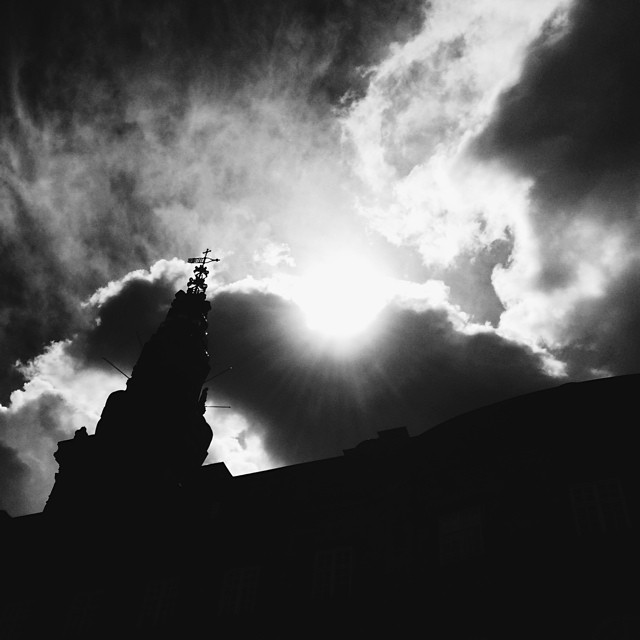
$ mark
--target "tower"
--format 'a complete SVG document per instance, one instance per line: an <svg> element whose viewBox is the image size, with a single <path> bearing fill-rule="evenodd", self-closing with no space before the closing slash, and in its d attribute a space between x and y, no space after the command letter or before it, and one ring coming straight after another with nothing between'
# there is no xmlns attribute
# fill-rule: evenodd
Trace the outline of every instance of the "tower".
<svg viewBox="0 0 640 640"><path fill-rule="evenodd" d="M165 319L143 349L124 390L115 391L108 398L93 436L89 436L84 429L78 431L73 439L60 442L55 457L60 467L55 484L45 508L46 513L70 516L117 512L132 516L167 507L179 498L181 483L203 463L213 434L204 418L206 391L201 389L209 372L207 345L207 315L211 307L206 298L207 263L213 262L208 248L202 257L189 259L196 265L186 291L177 292Z"/></svg>

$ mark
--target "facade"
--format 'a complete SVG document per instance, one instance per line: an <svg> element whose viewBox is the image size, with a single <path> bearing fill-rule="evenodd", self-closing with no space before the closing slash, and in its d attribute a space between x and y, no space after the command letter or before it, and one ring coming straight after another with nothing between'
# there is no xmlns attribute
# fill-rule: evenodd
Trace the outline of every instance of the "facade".
<svg viewBox="0 0 640 640"><path fill-rule="evenodd" d="M635 396L640 376L625 376L557 387L468 413L411 438L403 427L386 431L337 457L233 478L223 463L201 466L212 434L203 417L202 385L208 371L205 341L207 304L196 276L187 293L179 292L165 322L145 348L126 390L111 395L94 436L81 431L59 446L57 481L43 514L0 519L4 551L0 627L3 639L40 637L109 638L123 635L144 638L192 637L228 633L238 637L267 632L308 637L389 631L397 637L421 636L446 639L583 638L602 640L640 637L638 519L640 480L635 443ZM167 397L162 409L154 409L150 396ZM165 378L167 361L176 378Z"/></svg>

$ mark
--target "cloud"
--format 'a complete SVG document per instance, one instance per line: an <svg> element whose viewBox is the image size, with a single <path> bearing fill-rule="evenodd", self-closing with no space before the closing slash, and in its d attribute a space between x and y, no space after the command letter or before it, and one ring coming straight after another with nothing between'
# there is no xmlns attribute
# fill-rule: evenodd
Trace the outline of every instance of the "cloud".
<svg viewBox="0 0 640 640"><path fill-rule="evenodd" d="M96 292L78 313L83 312L82 322L78 322L76 334L66 340L51 343L37 356L18 367L24 382L22 388L12 392L6 406L0 405L0 445L13 454L13 462L6 472L13 470L6 493L5 504L14 516L42 510L52 487L57 466L53 456L59 440L66 439L82 426L93 432L109 392L124 387L124 378L101 359L103 354L116 362L122 357L122 366L132 365L139 349L131 319L149 335L164 315L156 306L172 298L175 280L189 272L185 262L162 260L147 271L139 271L127 275L119 282L112 282ZM114 300L119 300L119 305L114 306Z"/></svg>
<svg viewBox="0 0 640 640"><path fill-rule="evenodd" d="M214 435L207 458L203 464L209 464L223 461L233 476L260 471L280 466L282 463L269 454L264 446L261 425L250 424L245 416L225 409L209 408L205 415L207 422L214 427Z"/></svg>
<svg viewBox="0 0 640 640"><path fill-rule="evenodd" d="M1 496L5 507L14 515L41 511L53 485L57 465L53 456L59 441L71 437L76 430L84 425L93 434L107 398L111 392L125 387L125 379L101 358L107 357L125 370L131 370L140 350L135 331L146 341L164 318L175 291L177 280L185 281L191 269L185 262L177 260L161 260L148 270L137 270L116 281L112 281L94 293L84 306L85 317L76 334L66 340L50 343L41 354L18 367L25 382L21 388L12 392L6 406L0 405L0 442L1 454L6 465L0 481ZM260 436L249 429L240 419L231 425L226 423L216 442L216 451L229 456L232 472L246 472L273 465L260 446Z"/></svg>
<svg viewBox="0 0 640 640"><path fill-rule="evenodd" d="M506 333L523 340L535 340L563 353L581 376L615 372L637 371L640 363L630 345L629 327L637 323L637 309L630 295L625 302L620 292L628 292L637 281L639 227L637 214L640 159L636 118L640 97L632 76L640 61L640 48L635 34L640 14L635 2L621 2L612 7L588 0L574 3L564 20L550 23L529 46L522 76L500 98L491 119L472 145L475 156L480 162L500 163L504 170L529 183L525 223L520 227L509 264L494 271L494 286L506 308L500 323Z"/></svg>
<svg viewBox="0 0 640 640"><path fill-rule="evenodd" d="M207 461L225 461L233 473L246 473L283 464L336 455L383 428L405 424L415 433L475 406L553 384L557 380L545 372L545 355L499 336L491 327L474 323L467 314L448 301L449 289L441 282L418 283L395 281L387 306L367 332L338 348L308 328L300 307L293 301L291 276L263 280L253 279L224 284L224 271L210 274L213 307L209 317L209 348L213 376L230 366L233 370L210 381L210 404L231 405L232 410L208 409L207 417L215 433ZM83 307L88 316L82 330L66 341L53 343L40 355L21 367L27 382L22 390L12 392L9 405L1 411L0 439L24 465L20 498L11 505L19 514L41 509L52 485L55 466L53 456L58 440L68 438L82 425L92 434L109 392L125 387L125 379L102 360L104 353L125 371L132 369L140 350L133 327L139 328L142 341L148 339L164 317L179 281L186 280L188 265L179 260L159 261L148 271L138 270L99 289Z"/></svg>
<svg viewBox="0 0 640 640"><path fill-rule="evenodd" d="M0 10L4 36L0 49L0 273L0 339L6 346L0 358L2 401L23 382L12 364L36 357L49 342L66 339L80 328L84 320L77 307L99 287L162 258L198 254L207 243L222 257L233 255L228 267L232 280L253 272L262 277L273 268L273 246L290 260L332 238L362 235L353 220L344 165L340 166L340 134L332 112L346 94L361 95L369 82L361 70L383 59L391 43L415 34L425 14L420 0L398 2L262 3L241 0L233 3L187 2L69 3L61 7L32 2Z"/></svg>
<svg viewBox="0 0 640 640"><path fill-rule="evenodd" d="M490 242L501 236L505 222L509 221L501 211L520 188L508 177L490 167L468 162L465 155L466 143L487 121L500 91L517 79L524 59L527 45L554 12L561 11L566 3L555 1L531 3L485 0L471 5L461 2L434 2L424 29L406 44L396 47L383 63L374 69L367 94L350 108L343 121L344 131L358 153L358 171L370 192L362 201L362 214L372 221L375 227L395 242L420 244L424 259L429 262L446 263L477 241Z"/></svg>
<svg viewBox="0 0 640 640"><path fill-rule="evenodd" d="M419 302L390 305L356 349L338 353L307 329L301 311L296 305L274 294L248 290L217 294L210 317L211 353L220 370L231 365L233 370L212 382L212 393L218 403L227 404L261 426L264 445L271 456L286 463L334 455L385 428L406 425L416 433L443 420L486 403L555 384L557 380L544 372L544 361L529 348L504 339L487 327L471 326L467 331L463 317L445 303L436 304L433 294Z"/></svg>
<svg viewBox="0 0 640 640"><path fill-rule="evenodd" d="M629 264L625 272L608 284L606 293L596 298L583 298L573 309L563 327L564 349L559 351L561 355L572 367L570 374L577 378L582 378L597 375L605 376L637 373L640 368L640 347L637 337L640 326L640 308L636 293L640 284L640 264L637 260Z"/></svg>
<svg viewBox="0 0 640 640"><path fill-rule="evenodd" d="M639 94L631 77L640 57L635 30L640 16L637 7L625 1L612 8L597 2L502 3L487 1L470 6L453 2L434 2L424 29L373 69L367 95L353 104L342 121L346 137L353 144L358 162L356 168L365 187L359 195L360 212L367 223L398 245L416 247L430 270L428 275L445 279L456 302L480 320L489 320L505 338L554 352L565 360L565 370L581 378L637 369L640 364L619 342L615 330L627 337L626 325L635 325L636 310L632 300L625 305L618 292L632 290L638 260L637 191L638 173L636 112Z"/></svg>
<svg viewBox="0 0 640 640"><path fill-rule="evenodd" d="M512 167L535 181L532 193L538 215L551 218L569 216L573 213L607 220L626 219L632 214L633 188L637 178L633 169L639 158L636 147L635 114L640 94L632 81L635 67L640 57L640 47L635 36L635 27L640 19L640 11L635 3L624 1L610 7L588 0L575 3L560 30L548 26L530 46L526 65L518 82L501 96L494 117L477 142L480 152L490 156L502 158Z"/></svg>
<svg viewBox="0 0 640 640"><path fill-rule="evenodd" d="M76 408L66 402L62 395L53 390L35 389L28 386L24 391L14 391L9 408L0 407L0 447L12 453L7 471L10 491L4 497L5 505L13 516L36 511L41 511L52 486L55 472L57 468L53 455L59 440L67 438L79 418Z"/></svg>
<svg viewBox="0 0 640 640"><path fill-rule="evenodd" d="M123 75L142 77L169 71L178 86L186 88L196 80L204 82L219 94L232 91L240 84L249 84L268 79L275 92L288 91L322 95L325 100L341 100L345 92L364 82L359 69L381 60L391 42L404 40L419 28L425 12L423 0L403 0L389 4L383 0L320 2L281 0L219 2L193 1L186 3L163 1L150 6L139 0L125 3L99 2L89 5L79 2L56 6L27 2L5 13L7 55L20 60L22 77L39 106L67 107L71 101L76 109L93 110L95 99L118 102L122 96L118 90ZM33 21L33 13L40 17L36 26Z"/></svg>
<svg viewBox="0 0 640 640"><path fill-rule="evenodd" d="M53 457L58 441L70 438L76 429L86 426L92 433L110 391L123 387L120 374L87 368L70 354L71 340L50 344L43 353L20 368L26 382L21 389L12 392L7 406L0 405L0 447L10 447L22 470L12 485L10 512L14 515L41 511L53 485L57 464Z"/></svg>
<svg viewBox="0 0 640 640"><path fill-rule="evenodd" d="M471 4L460 2L434 2L424 27L414 38L399 46L373 71L366 96L354 103L341 120L345 136L355 151L355 168L364 186L358 194L359 213L369 226L399 246L416 248L432 278L445 278L456 301L479 321L491 321L496 327L510 300L506 288L495 289L494 267L510 267L513 252L527 245L530 224L529 215L531 177L508 170L497 160L475 154L472 142L491 120L500 93L517 82L527 59L528 45L543 29L559 30L566 21L568 2L502 2L487 0ZM533 345L537 339L531 332L511 333L505 328L503 333Z"/></svg>
<svg viewBox="0 0 640 640"><path fill-rule="evenodd" d="M22 510L23 506L21 503L22 492L25 481L28 474L28 467L19 458L14 449L0 443L0 509L5 510L12 515Z"/></svg>
<svg viewBox="0 0 640 640"><path fill-rule="evenodd" d="M177 289L184 288L192 270L184 260L159 260L148 270L137 270L128 274L118 281L113 281L96 291L84 305L90 327L77 335L69 345L69 352L86 366L104 369L110 368L105 358L130 373L144 343L150 338L166 315Z"/></svg>
<svg viewBox="0 0 640 640"><path fill-rule="evenodd" d="M57 441L85 423L91 432L108 393L126 383L102 358L128 371L188 274L184 259L210 247L222 259L210 281L212 374L231 365L234 371L211 381L211 404L232 404L233 410L208 410L215 436L208 460L227 459L237 473L339 453L383 428L407 424L414 433L475 406L555 384L562 373L573 379L635 370L639 355L629 345L640 317L633 302L638 273L636 95L632 75L638 52L634 32L639 10L625 1L613 8L589 0L499 1L307 2L157 3L79 3L42 7L38 32L26 3L0 22L6 36L0 44L0 261L1 418L0 441L8 470L4 486L22 492L11 504L23 513L42 504L53 474L51 455ZM393 295L370 328L341 349L311 332L290 288L298 277L341 252L356 253L394 271Z"/></svg>
<svg viewBox="0 0 640 640"><path fill-rule="evenodd" d="M0 162L3 179L0 184L2 247L0 300L4 309L0 323L0 336L8 346L0 359L0 367L7 371L16 360L27 360L37 355L47 343L68 337L83 324L80 302L113 275L146 262L149 248L155 245L164 246L158 238L150 209L134 196L133 185L121 166L115 167L99 140L83 151L64 148L66 141L48 125L37 129L25 116L17 121L0 123ZM5 397L15 385L15 377L8 385L3 377L3 393Z"/></svg>
<svg viewBox="0 0 640 640"><path fill-rule="evenodd" d="M82 373L81 380L89 379L91 375L114 375L111 366L103 360L104 354L126 372L131 372L141 350L141 344L149 339L164 319L177 289L184 289L193 267L181 260L159 260L148 270L138 270L106 285L91 296L86 306L87 310L94 314L94 320L89 329L68 342L64 349L65 354ZM233 411L211 409L207 410L205 417L214 428L214 439L210 447L207 462L224 460L233 474L252 472L275 466L276 462L263 447L260 424L251 424L244 416ZM212 270L208 279L209 288L219 288L218 274ZM211 397L208 404L224 404ZM116 380L121 388L126 382L120 377ZM117 387L110 377L111 390ZM90 434L96 423L88 425Z"/></svg>

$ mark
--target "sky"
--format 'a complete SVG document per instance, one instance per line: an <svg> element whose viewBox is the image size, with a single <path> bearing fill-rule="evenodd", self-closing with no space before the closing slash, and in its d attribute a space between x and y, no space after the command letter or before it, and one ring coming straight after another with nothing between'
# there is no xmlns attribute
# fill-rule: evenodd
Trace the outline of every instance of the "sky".
<svg viewBox="0 0 640 640"><path fill-rule="evenodd" d="M15 516L42 510L58 469L52 452L83 425L92 434L107 396L127 383L105 358L127 373L192 271L186 260L209 248L219 259L208 280L211 375L229 370L208 383L210 403L232 407L206 410L214 435L207 462L224 461L234 475L337 455L386 428L405 426L413 436L455 415L499 400L569 382L639 372L639 283L640 91L635 72L640 67L640 5L634 0L273 0L48 1L3 2L0 11L0 506Z"/></svg>

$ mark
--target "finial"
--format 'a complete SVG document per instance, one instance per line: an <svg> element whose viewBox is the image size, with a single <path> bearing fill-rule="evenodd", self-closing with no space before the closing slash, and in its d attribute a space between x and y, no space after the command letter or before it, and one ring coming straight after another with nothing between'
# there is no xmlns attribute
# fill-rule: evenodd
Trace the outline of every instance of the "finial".
<svg viewBox="0 0 640 640"><path fill-rule="evenodd" d="M186 261L189 263L195 263L199 266L194 267L194 277L189 279L188 284L187 293L191 294L204 293L206 292L207 286L205 280L209 273L209 272L205 265L211 262L218 262L221 260L217 259L209 258L208 255L211 251L210 249L206 249L203 253L203 257L190 258Z"/></svg>

